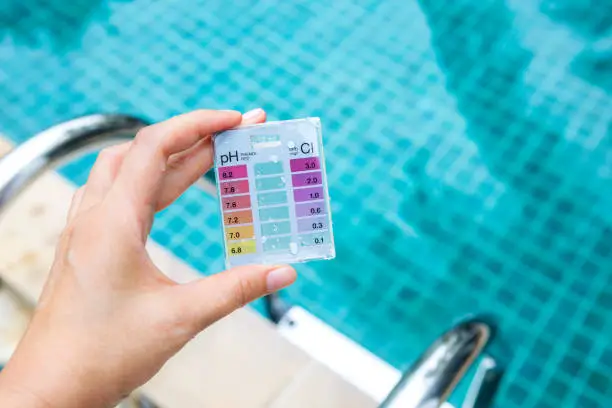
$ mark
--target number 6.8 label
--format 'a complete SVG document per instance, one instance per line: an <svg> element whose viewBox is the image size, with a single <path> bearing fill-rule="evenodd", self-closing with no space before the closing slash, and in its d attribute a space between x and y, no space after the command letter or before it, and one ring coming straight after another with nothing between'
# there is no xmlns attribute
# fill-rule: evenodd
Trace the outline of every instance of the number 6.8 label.
<svg viewBox="0 0 612 408"><path fill-rule="evenodd" d="M245 242L229 244L228 247L228 252L233 255L255 253L256 249L255 241L243 241Z"/></svg>

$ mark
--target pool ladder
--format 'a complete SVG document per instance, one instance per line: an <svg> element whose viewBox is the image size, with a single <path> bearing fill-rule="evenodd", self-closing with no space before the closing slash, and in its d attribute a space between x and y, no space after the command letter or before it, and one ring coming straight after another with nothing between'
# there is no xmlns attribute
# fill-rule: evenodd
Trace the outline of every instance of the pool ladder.
<svg viewBox="0 0 612 408"><path fill-rule="evenodd" d="M480 357L480 362L461 408L484 408L490 406L504 370L493 357L484 353L494 334L494 326L483 319L474 318L461 322L438 338L401 378L386 399L381 403L380 408L433 408L443 406L452 391L471 365ZM138 130L147 125L145 121L131 116L116 114L96 114L82 117L56 125L34 136L16 148L0 160L0 213L20 193L44 171L63 164L79 155L132 139ZM271 319L277 324L288 309L276 294L266 298L267 311ZM214 194L211 177L208 175L197 183L200 187ZM151 402L145 399L141 407L154 407Z"/></svg>

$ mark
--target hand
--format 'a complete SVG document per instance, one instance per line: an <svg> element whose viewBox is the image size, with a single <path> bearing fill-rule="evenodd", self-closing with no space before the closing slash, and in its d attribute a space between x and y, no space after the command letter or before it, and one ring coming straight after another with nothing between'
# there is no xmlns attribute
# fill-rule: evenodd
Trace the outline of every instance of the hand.
<svg viewBox="0 0 612 408"><path fill-rule="evenodd" d="M211 134L246 123L265 122L265 113L260 109L243 116L239 112L202 110L188 113L142 129L133 141L104 150L99 156L85 185L76 192L68 217L67 225L60 238L54 263L30 326L10 362L0 376L0 404L3 408L22 407L66 408L75 407L110 407L153 376L167 360L203 329L245 304L294 282L296 272L288 266L244 266L182 285L169 279L153 264L145 249L155 213L170 204L212 166Z"/></svg>

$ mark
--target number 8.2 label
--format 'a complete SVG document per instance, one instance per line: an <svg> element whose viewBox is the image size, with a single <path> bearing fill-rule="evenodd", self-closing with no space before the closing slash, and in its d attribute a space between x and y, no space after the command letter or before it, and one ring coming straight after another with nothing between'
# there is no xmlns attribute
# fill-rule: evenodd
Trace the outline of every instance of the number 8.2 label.
<svg viewBox="0 0 612 408"><path fill-rule="evenodd" d="M218 178L221 180L228 180L246 178L247 176L247 169L246 165L238 165L236 166L232 166L222 167L218 168Z"/></svg>

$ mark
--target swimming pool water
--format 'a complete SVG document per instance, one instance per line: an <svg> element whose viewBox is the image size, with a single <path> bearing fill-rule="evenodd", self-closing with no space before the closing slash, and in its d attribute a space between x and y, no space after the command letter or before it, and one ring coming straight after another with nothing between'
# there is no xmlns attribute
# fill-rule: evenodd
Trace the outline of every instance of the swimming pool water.
<svg viewBox="0 0 612 408"><path fill-rule="evenodd" d="M45 0L6 0L0 4L0 130L18 142L59 121L93 112L121 112L156 120L199 107L248 109L263 106L273 120L318 115L322 120L338 259L299 266L300 280L285 295L399 368L405 368L436 336L460 318L480 312L492 314L500 324L500 338L511 364L496 405L501 407L612 406L612 230L612 1L601 1L521 1L366 0L304 1L174 1ZM223 266L220 223L216 200L193 188L157 218L152 238L205 274L218 272ZM76 183L84 183L92 156L65 167L61 172Z"/></svg>

